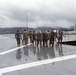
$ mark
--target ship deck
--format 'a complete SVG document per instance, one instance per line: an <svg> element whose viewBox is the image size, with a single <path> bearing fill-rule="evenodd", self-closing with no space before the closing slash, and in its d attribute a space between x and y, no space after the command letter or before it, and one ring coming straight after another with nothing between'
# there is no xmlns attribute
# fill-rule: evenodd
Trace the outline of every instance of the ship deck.
<svg viewBox="0 0 76 75"><path fill-rule="evenodd" d="M65 44L67 43L60 45L55 44L54 47L54 48L50 47L46 48L48 47L40 47L42 48L35 46L37 45L29 44L25 46L24 45L18 46L16 44L16 40L14 39L14 35L10 34L12 35L8 34L3 34L5 35L0 35L0 45L1 43L0 48L0 75L76 75L76 46L68 45ZM66 35L65 37L64 35L63 42L66 41L71 41L75 40L75 35Z"/></svg>

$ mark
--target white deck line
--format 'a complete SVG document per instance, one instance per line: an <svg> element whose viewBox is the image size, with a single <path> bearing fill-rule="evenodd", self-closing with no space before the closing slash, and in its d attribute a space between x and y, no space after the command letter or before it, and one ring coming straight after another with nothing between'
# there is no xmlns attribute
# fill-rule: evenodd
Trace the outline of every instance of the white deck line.
<svg viewBox="0 0 76 75"><path fill-rule="evenodd" d="M5 51L0 53L0 55L4 55L8 53L12 52L24 47L30 46L32 43L18 47Z"/></svg>
<svg viewBox="0 0 76 75"><path fill-rule="evenodd" d="M76 53L75 55L71 55L67 56L59 57L52 59L50 59L39 61L34 62L20 65L9 67L0 69L0 73L6 73L19 70L23 69L27 69L28 68L42 65L51 63L56 62L57 62L70 59L76 58Z"/></svg>

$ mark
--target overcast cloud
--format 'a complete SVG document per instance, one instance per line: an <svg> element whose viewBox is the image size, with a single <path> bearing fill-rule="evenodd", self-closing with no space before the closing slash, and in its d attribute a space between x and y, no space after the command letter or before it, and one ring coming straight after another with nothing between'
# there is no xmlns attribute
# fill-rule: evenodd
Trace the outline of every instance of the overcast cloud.
<svg viewBox="0 0 76 75"><path fill-rule="evenodd" d="M27 10L28 22L28 26L30 27L34 27L34 28L39 26L43 26L58 27L67 27L65 28L69 27L74 26L76 22L76 0L0 0L0 27L22 27L26 26L26 12Z"/></svg>

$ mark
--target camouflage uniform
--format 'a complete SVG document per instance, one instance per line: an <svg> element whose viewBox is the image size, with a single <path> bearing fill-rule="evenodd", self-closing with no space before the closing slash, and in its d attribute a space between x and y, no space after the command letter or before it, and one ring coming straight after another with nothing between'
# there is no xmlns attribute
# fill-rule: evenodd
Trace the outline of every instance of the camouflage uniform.
<svg viewBox="0 0 76 75"><path fill-rule="evenodd" d="M50 33L50 45L51 43L53 48L54 45L54 38L55 34L52 30Z"/></svg>
<svg viewBox="0 0 76 75"><path fill-rule="evenodd" d="M42 35L39 31L37 34L37 47L39 44L40 41L40 45L41 47L42 39Z"/></svg>
<svg viewBox="0 0 76 75"><path fill-rule="evenodd" d="M33 32L33 44L35 42L36 44L36 34L34 30Z"/></svg>
<svg viewBox="0 0 76 75"><path fill-rule="evenodd" d="M45 43L47 47L48 45L48 34L45 32L43 32L43 46L45 46Z"/></svg>
<svg viewBox="0 0 76 75"><path fill-rule="evenodd" d="M55 41L56 41L57 35L57 30L55 33L54 39L55 37Z"/></svg>
<svg viewBox="0 0 76 75"><path fill-rule="evenodd" d="M29 35L31 43L33 43L33 32L31 31L30 30Z"/></svg>
<svg viewBox="0 0 76 75"><path fill-rule="evenodd" d="M59 31L58 35L59 33L58 42L58 43L61 42L62 44L63 35L63 31Z"/></svg>
<svg viewBox="0 0 76 75"><path fill-rule="evenodd" d="M20 45L20 39L21 35L18 30L15 34L15 37L17 41L17 45Z"/></svg>
<svg viewBox="0 0 76 75"><path fill-rule="evenodd" d="M47 32L48 37L48 41L50 42L50 31ZM50 44L51 43L49 43L49 44Z"/></svg>
<svg viewBox="0 0 76 75"><path fill-rule="evenodd" d="M23 36L23 40L25 45L28 44L28 31L25 31L24 29Z"/></svg>

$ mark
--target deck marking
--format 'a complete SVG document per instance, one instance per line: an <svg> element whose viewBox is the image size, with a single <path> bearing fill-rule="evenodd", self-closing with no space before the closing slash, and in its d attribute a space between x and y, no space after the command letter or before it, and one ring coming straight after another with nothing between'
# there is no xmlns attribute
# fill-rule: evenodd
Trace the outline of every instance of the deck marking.
<svg viewBox="0 0 76 75"><path fill-rule="evenodd" d="M11 52L15 51L24 47L30 46L32 43L29 43L29 44L18 47L5 51L0 53L0 55L4 55Z"/></svg>
<svg viewBox="0 0 76 75"><path fill-rule="evenodd" d="M72 55L70 55L61 57L57 57L57 58L50 59L39 61L34 62L30 63L24 64L19 65L10 67L0 69L0 73L6 73L19 70L23 69L27 69L28 68L42 65L51 63L56 62L62 61L65 60L72 59L76 58L76 54Z"/></svg>

